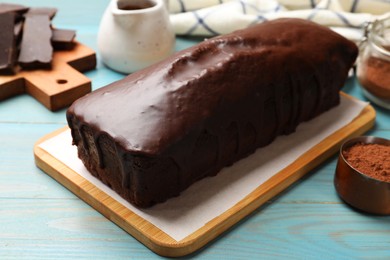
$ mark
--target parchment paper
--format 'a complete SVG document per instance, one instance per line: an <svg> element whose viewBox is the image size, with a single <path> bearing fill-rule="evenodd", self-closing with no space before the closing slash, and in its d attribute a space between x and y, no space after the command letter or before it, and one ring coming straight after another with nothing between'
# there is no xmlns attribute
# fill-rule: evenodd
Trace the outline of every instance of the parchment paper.
<svg viewBox="0 0 390 260"><path fill-rule="evenodd" d="M301 155L325 138L350 122L360 113L367 103L360 101L353 101L342 96L340 105L312 120L299 126L296 132L287 136L280 136L271 144L258 150L250 156L221 171L217 176L206 178L194 184L179 196L148 209L138 209L131 205L89 173L78 158L76 146L72 146L70 131L66 131L57 136L43 143L39 146L109 195L138 215L155 225L174 239L179 241L196 231L210 221L230 208L275 174L293 162Z"/></svg>

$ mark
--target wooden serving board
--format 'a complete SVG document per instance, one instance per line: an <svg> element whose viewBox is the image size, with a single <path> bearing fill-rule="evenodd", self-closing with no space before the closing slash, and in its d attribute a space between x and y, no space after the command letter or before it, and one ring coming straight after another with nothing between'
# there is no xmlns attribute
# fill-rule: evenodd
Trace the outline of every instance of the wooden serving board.
<svg viewBox="0 0 390 260"><path fill-rule="evenodd" d="M212 220L196 231L180 241L176 241L154 225L139 216L105 193L87 180L38 146L45 141L67 130L67 127L58 130L44 137L37 142L34 147L35 161L37 166L105 216L130 234L157 254L173 257L182 256L192 253L202 247L222 233L293 183L338 151L341 144L349 138L360 135L367 131L375 124L375 110L369 105L350 123L332 134L302 155L294 162L276 174L227 211Z"/></svg>
<svg viewBox="0 0 390 260"><path fill-rule="evenodd" d="M72 50L54 51L53 53L52 70L21 70L15 75L8 76L0 75L0 101L19 94L28 93L49 109L53 111L69 106L75 100L91 91L91 80L81 73L96 68L96 56L94 50L80 43L76 42L75 46Z"/></svg>

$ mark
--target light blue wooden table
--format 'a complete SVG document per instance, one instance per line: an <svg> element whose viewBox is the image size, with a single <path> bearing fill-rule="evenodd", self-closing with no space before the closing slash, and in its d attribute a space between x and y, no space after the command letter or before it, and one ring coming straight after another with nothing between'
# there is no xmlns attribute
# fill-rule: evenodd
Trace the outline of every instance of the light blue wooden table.
<svg viewBox="0 0 390 260"><path fill-rule="evenodd" d="M53 113L29 96L23 95L0 102L0 259L156 259L160 258L129 235L34 166L33 145L41 137L65 125L65 110ZM320 259L390 258L390 218L363 214L355 211L341 202L336 193L333 184L336 156L333 157L311 172L303 179L256 211L229 231L192 256L201 259L268 259L272 258L289 259ZM58 27L77 29L78 40L96 50L96 38L100 18L108 2L101 0L20 0L9 2L20 3L31 6L53 6L58 8L59 12L53 23ZM93 90L116 80L121 79L123 75L110 71L99 62L97 69L85 74L93 81ZM390 138L390 113L375 106L377 113L377 122L375 128L367 134ZM364 100L355 79L350 79L342 90ZM177 49L181 49L194 43L196 41L177 39Z"/></svg>

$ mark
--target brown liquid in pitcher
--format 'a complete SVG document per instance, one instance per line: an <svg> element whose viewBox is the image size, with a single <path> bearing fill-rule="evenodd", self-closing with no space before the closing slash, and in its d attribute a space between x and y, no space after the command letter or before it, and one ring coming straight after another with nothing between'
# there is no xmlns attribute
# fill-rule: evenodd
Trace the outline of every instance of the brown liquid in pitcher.
<svg viewBox="0 0 390 260"><path fill-rule="evenodd" d="M150 8L156 5L156 3L152 1L142 0L129 1L121 0L123 1L118 1L117 5L119 10L139 10L143 9Z"/></svg>

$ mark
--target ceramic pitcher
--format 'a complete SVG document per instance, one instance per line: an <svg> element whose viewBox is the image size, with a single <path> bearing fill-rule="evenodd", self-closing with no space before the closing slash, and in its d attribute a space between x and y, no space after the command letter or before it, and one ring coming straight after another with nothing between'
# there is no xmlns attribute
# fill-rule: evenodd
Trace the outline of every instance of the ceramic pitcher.
<svg viewBox="0 0 390 260"><path fill-rule="evenodd" d="M102 18L98 35L98 48L103 62L109 67L117 71L124 73L130 73L146 67L170 55L174 51L175 37L172 28L170 24L168 11L163 0L111 0Z"/></svg>

